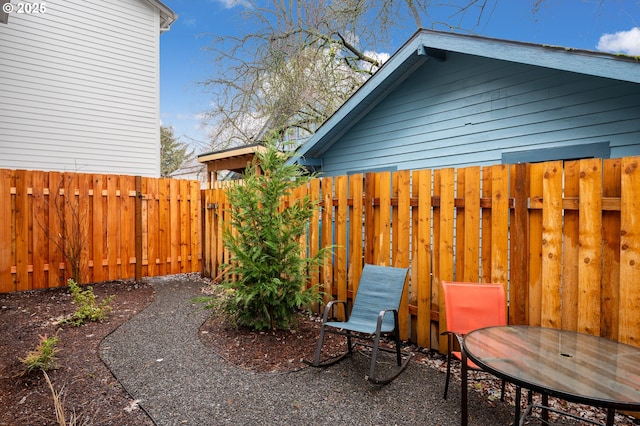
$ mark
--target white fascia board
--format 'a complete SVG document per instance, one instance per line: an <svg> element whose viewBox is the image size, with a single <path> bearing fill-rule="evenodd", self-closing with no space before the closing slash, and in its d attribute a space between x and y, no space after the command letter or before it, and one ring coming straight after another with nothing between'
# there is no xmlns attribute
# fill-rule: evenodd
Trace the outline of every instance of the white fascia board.
<svg viewBox="0 0 640 426"><path fill-rule="evenodd" d="M160 14L160 32L168 31L173 23L178 19L178 15L161 1L159 0L145 0L148 4L155 8L159 10Z"/></svg>

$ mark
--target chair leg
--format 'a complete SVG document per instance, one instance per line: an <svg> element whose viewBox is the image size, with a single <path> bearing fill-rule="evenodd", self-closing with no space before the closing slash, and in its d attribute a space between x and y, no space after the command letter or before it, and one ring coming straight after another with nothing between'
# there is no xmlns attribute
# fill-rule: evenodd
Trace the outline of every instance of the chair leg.
<svg viewBox="0 0 640 426"><path fill-rule="evenodd" d="M375 374L375 370L379 348L380 333L376 333L374 340L374 343L372 349L371 364L369 374L367 377L368 378L374 379L376 377Z"/></svg>
<svg viewBox="0 0 640 426"><path fill-rule="evenodd" d="M407 367L412 354L407 355L404 361L402 359L402 355L400 350L401 344L399 337L397 313L394 311L395 320L394 335L395 333L397 363L398 367L395 372L382 378L376 377L375 372L377 361L379 351L383 350L387 352L393 352L393 350L385 348L380 348L381 329L382 321L382 316L379 317L378 323L374 337L374 342L372 347L371 364L369 374L366 378L366 380L373 384L380 385L384 385L389 383L395 379Z"/></svg>
<svg viewBox="0 0 640 426"><path fill-rule="evenodd" d="M450 380L451 366L451 360L452 356L450 350L447 356L447 366L445 383L444 396L443 398L446 400L448 395L448 388Z"/></svg>
<svg viewBox="0 0 640 426"><path fill-rule="evenodd" d="M401 346L401 339L400 341L398 330L396 330L395 335L396 355L397 362L397 366L401 366L402 365Z"/></svg>
<svg viewBox="0 0 640 426"><path fill-rule="evenodd" d="M504 397L506 384L505 380L502 380L501 387L501 395L500 400L504 402Z"/></svg>
<svg viewBox="0 0 640 426"><path fill-rule="evenodd" d="M318 343L316 353L314 359L313 366L317 366L316 367L320 365L320 360L322 349L325 331L325 327L323 323L320 330L320 331Z"/></svg>
<svg viewBox="0 0 640 426"><path fill-rule="evenodd" d="M321 360L322 354L322 349L324 341L325 332L325 328L324 323L321 327L320 332L317 348L313 361L310 361L303 358L302 362L313 367L320 367L324 368L339 362L348 356L352 355L355 344L352 343L350 333L336 333L346 335L348 347L348 350L340 354L333 356L331 356L324 360Z"/></svg>

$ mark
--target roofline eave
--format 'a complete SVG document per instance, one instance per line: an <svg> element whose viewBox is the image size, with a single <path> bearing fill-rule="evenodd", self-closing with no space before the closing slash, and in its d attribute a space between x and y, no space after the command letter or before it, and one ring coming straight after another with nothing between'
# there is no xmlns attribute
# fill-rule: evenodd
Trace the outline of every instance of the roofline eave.
<svg viewBox="0 0 640 426"><path fill-rule="evenodd" d="M155 8L159 10L160 14L160 32L164 32L169 30L171 25L178 19L178 15L161 1L159 0L145 0L148 4Z"/></svg>
<svg viewBox="0 0 640 426"><path fill-rule="evenodd" d="M384 86L385 82L415 56L424 58L420 65L429 58L429 51L448 52L472 55L577 73L636 83L640 83L640 58L601 52L544 45L422 29L421 28L328 119L324 122L312 137L298 149L296 153L289 161L294 163L304 157L320 159L323 153L377 104L398 84L415 70L417 66L408 67L398 74L391 84ZM439 59L440 53L433 58Z"/></svg>

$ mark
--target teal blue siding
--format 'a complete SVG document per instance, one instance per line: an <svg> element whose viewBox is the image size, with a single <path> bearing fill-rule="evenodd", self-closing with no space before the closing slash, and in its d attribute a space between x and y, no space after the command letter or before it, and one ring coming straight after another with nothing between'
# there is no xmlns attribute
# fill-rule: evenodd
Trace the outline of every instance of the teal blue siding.
<svg viewBox="0 0 640 426"><path fill-rule="evenodd" d="M390 166L400 169L436 168L498 164L505 152L574 146L579 151L579 144L610 143L610 157L640 155L640 84L506 61L448 52L446 62L427 61L322 154L322 170L325 175L338 175L356 171Z"/></svg>

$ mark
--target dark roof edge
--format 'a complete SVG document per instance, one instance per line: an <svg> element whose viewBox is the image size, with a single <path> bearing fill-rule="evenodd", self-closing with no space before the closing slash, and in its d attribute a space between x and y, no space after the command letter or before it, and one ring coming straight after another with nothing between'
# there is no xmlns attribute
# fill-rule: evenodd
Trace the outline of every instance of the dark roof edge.
<svg viewBox="0 0 640 426"><path fill-rule="evenodd" d="M241 150L249 148L261 146L266 146L262 143L254 143L252 144L251 144L236 146L215 151L208 152L201 154L197 156L198 158L208 156L215 154L220 154L228 152L232 152L237 150Z"/></svg>

